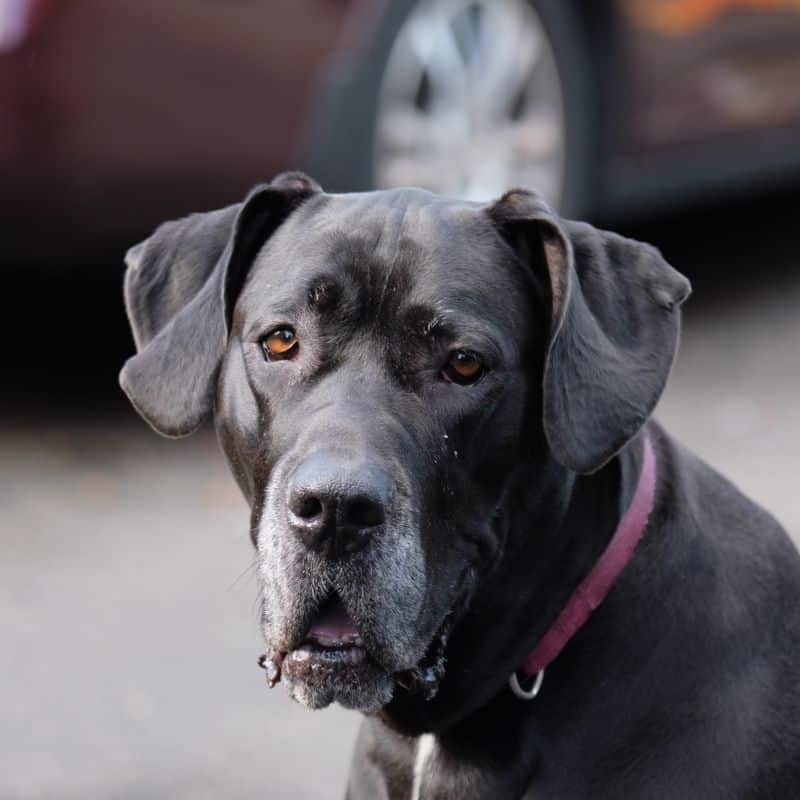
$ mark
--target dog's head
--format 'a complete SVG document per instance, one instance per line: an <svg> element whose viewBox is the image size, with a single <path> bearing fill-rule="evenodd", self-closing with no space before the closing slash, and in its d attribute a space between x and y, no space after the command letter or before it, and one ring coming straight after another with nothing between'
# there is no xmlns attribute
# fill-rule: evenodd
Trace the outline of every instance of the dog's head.
<svg viewBox="0 0 800 800"><path fill-rule="evenodd" d="M252 507L252 531L260 562L263 631L271 656L294 697L315 708L334 702L366 710L380 709L400 690L435 691L446 637L482 578L501 560L508 534L510 482L520 469L553 460L575 472L592 472L613 456L641 428L663 389L676 347L679 307L690 287L651 247L558 218L533 194L517 189L488 206L447 199L416 189L329 196L304 175L289 172L254 190L241 205L165 224L127 255L126 300L138 351L122 370L121 383L136 408L157 431L174 437L190 433L212 414L235 477Z"/></svg>

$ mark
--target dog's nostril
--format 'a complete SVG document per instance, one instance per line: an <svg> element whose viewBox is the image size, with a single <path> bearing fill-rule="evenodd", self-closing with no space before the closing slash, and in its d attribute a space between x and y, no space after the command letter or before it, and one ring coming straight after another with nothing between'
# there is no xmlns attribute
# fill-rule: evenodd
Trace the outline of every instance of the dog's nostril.
<svg viewBox="0 0 800 800"><path fill-rule="evenodd" d="M323 511L323 506L321 502L317 497L311 496L305 496L296 499L292 502L291 507L292 512L297 516L306 520L312 520L322 515Z"/></svg>
<svg viewBox="0 0 800 800"><path fill-rule="evenodd" d="M354 553L367 546L389 518L393 494L390 478L379 466L345 457L337 453L319 452L304 459L294 470L289 480L287 503L287 522L291 531L302 544L331 558L337 558Z"/></svg>
<svg viewBox="0 0 800 800"><path fill-rule="evenodd" d="M383 523L385 518L384 508L381 504L368 498L355 498L346 503L344 510L344 518L346 523L361 528L374 527Z"/></svg>

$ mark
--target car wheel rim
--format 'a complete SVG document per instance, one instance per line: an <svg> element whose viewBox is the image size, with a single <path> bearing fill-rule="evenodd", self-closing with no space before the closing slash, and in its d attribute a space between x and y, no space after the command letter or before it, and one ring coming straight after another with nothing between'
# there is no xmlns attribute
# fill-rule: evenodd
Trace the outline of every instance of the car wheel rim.
<svg viewBox="0 0 800 800"><path fill-rule="evenodd" d="M536 189L553 205L559 204L563 186L564 115L561 87L553 51L541 20L531 5L523 0L424 0L414 8L396 36L381 83L375 137L375 177L380 188L415 184L444 194L485 202L509 188L519 186Z"/></svg>

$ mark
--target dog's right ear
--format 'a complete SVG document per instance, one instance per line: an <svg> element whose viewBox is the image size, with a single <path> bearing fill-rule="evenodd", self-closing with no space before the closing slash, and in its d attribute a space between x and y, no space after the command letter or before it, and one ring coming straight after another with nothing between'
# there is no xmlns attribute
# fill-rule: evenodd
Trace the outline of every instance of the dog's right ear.
<svg viewBox="0 0 800 800"><path fill-rule="evenodd" d="M177 437L191 434L212 412L217 373L224 353L233 308L249 268L261 246L294 209L312 195L321 191L317 183L301 173L282 173L270 183L256 187L241 204L163 224L150 238L130 249L126 256L125 303L137 350L120 372L120 384L137 411L160 434Z"/></svg>

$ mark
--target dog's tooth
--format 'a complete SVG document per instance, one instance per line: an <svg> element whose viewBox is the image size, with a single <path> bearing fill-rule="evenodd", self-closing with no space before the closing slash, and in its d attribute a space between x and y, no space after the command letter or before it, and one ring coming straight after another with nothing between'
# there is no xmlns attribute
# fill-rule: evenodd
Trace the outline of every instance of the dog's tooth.
<svg viewBox="0 0 800 800"><path fill-rule="evenodd" d="M312 654L312 648L307 645L303 645L290 653L289 658L293 661L305 661L311 658Z"/></svg>

